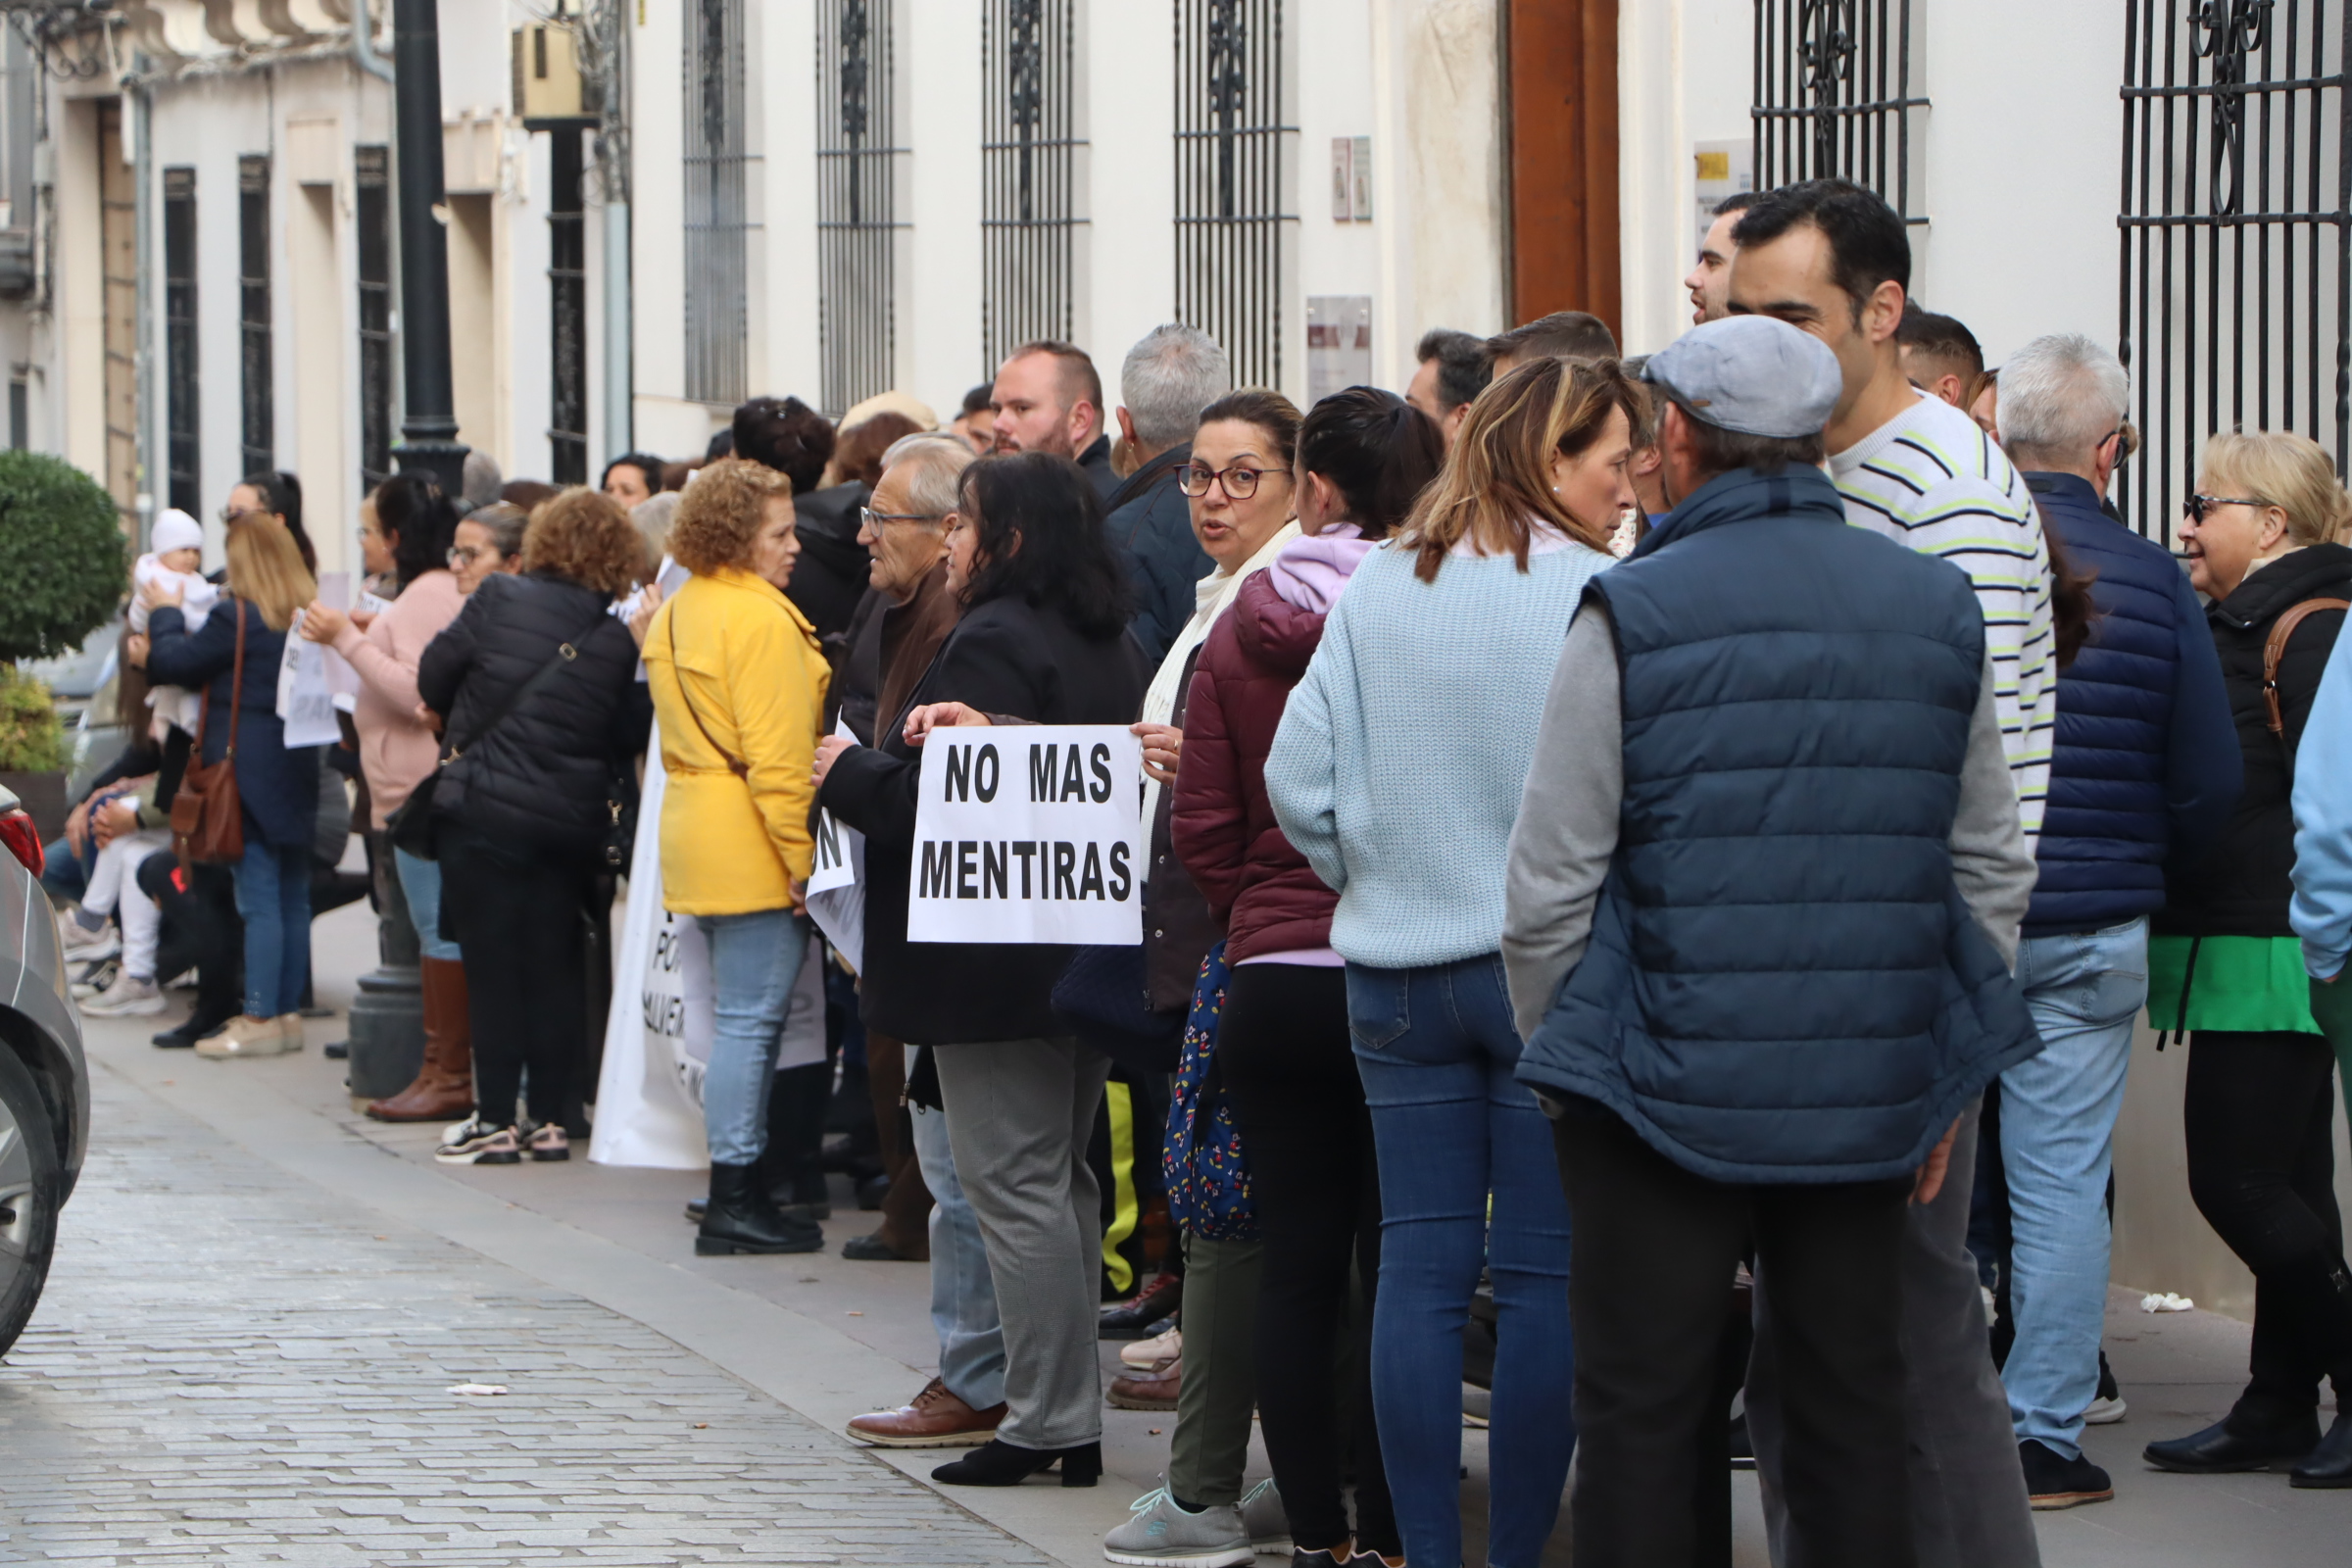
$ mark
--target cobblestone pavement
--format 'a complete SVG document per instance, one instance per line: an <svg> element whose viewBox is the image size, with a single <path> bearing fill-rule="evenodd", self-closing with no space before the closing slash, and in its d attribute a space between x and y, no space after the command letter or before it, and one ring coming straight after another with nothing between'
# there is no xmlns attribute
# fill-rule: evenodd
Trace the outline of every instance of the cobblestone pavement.
<svg viewBox="0 0 2352 1568"><path fill-rule="evenodd" d="M601 1563L1040 1564L1039 1554L639 1324L437 1239L397 1228L299 1184L184 1115L100 1071L90 1165L70 1206L47 1298L0 1374L0 1562L301 1565ZM504 1397L448 1394L465 1382L506 1386Z"/></svg>

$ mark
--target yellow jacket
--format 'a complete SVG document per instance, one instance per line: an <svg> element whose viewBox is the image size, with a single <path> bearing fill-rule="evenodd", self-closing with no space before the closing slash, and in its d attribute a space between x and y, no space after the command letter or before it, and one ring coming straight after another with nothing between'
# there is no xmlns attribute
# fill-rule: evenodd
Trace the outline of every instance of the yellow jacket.
<svg viewBox="0 0 2352 1568"><path fill-rule="evenodd" d="M665 907L680 914L722 915L785 907L812 869L812 769L829 671L810 624L777 588L747 571L732 567L692 578L656 612L643 650L667 778L660 826Z"/></svg>

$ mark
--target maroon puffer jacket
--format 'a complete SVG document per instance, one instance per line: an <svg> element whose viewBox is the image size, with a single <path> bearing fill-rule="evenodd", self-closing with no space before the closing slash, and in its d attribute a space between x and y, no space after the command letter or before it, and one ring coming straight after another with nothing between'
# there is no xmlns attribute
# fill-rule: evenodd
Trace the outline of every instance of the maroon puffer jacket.
<svg viewBox="0 0 2352 1568"><path fill-rule="evenodd" d="M1326 948L1337 898L1284 836L1269 804L1262 771L1290 695L1319 643L1327 617L1293 606L1276 594L1268 571L1261 569L1245 580L1231 609L1214 626L1203 645L1190 689L1171 822L1175 851L1214 911L1227 922L1227 963L1269 954Z"/></svg>

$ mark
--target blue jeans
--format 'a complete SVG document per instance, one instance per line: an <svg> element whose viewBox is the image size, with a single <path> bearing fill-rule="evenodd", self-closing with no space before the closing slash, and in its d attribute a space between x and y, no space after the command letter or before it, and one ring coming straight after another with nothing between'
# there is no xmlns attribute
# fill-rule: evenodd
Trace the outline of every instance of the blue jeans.
<svg viewBox="0 0 2352 1568"><path fill-rule="evenodd" d="M949 1392L978 1411L1004 1402L1006 1361L995 1289L980 1226L956 1175L944 1112L919 1105L909 1105L914 1151L921 1175L935 1201L929 1222L932 1319L939 1342L939 1377Z"/></svg>
<svg viewBox="0 0 2352 1568"><path fill-rule="evenodd" d="M395 869L419 941L420 955L427 959L461 961L462 954L459 944L440 935L442 869L439 860L423 858L395 848Z"/></svg>
<svg viewBox="0 0 2352 1568"><path fill-rule="evenodd" d="M1373 1331L1373 1396L1383 1456L1406 1557L1419 1568L1455 1568L1462 1560L1459 1501L1462 1337L1483 1262L1491 1275L1498 1317L1492 1411L1489 1562L1495 1568L1535 1568L1556 1520L1575 1442L1571 1410L1573 1364L1567 1285L1571 1225L1546 1120L1514 1072L1521 1054L1499 954L1409 970L1347 965L1349 1026L1374 1128L1383 1204L1382 1251Z"/></svg>
<svg viewBox="0 0 2352 1568"><path fill-rule="evenodd" d="M2068 1458L2080 1455L2083 1411L2096 1393L2099 1348L2109 1276L2111 1232L2105 1198L2135 1016L2147 998L2146 922L2142 919L2097 932L2028 939L2021 945L2016 972L2045 1049L2001 1075L2000 1144L2011 1211L2010 1289L2017 1337L2002 1372L2017 1439L2036 1440Z"/></svg>
<svg viewBox="0 0 2352 1568"><path fill-rule="evenodd" d="M237 907L244 924L245 975L245 1014L258 1018L272 1018L295 1012L309 975L311 851L309 844L270 845L254 832L249 818L243 855L232 868Z"/></svg>
<svg viewBox="0 0 2352 1568"><path fill-rule="evenodd" d="M97 848L94 837L84 839L84 853L77 855L73 849L70 841L62 836L44 847L44 867L40 880L43 889L56 899L78 903L87 886L95 859Z"/></svg>
<svg viewBox="0 0 2352 1568"><path fill-rule="evenodd" d="M709 943L714 995L714 1027L703 1097L708 1141L712 1163L749 1166L759 1158L766 1144L768 1102L781 1034L808 940L802 919L790 907L696 918Z"/></svg>

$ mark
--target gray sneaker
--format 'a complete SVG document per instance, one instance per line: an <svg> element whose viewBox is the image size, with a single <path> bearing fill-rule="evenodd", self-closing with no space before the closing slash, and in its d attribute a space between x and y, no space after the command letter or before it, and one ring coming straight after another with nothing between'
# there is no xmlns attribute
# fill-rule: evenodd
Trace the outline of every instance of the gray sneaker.
<svg viewBox="0 0 2352 1568"><path fill-rule="evenodd" d="M1293 1543L1286 1509L1274 1480L1270 1477L1243 1496L1238 1506L1255 1553L1280 1555L1292 1552Z"/></svg>
<svg viewBox="0 0 2352 1568"><path fill-rule="evenodd" d="M1152 1568L1156 1565L1182 1564L1200 1568L1235 1568L1251 1563L1256 1552L1237 1506L1213 1504L1194 1513L1180 1508L1163 1486L1131 1503L1131 1520L1105 1534L1102 1551L1107 1561Z"/></svg>

